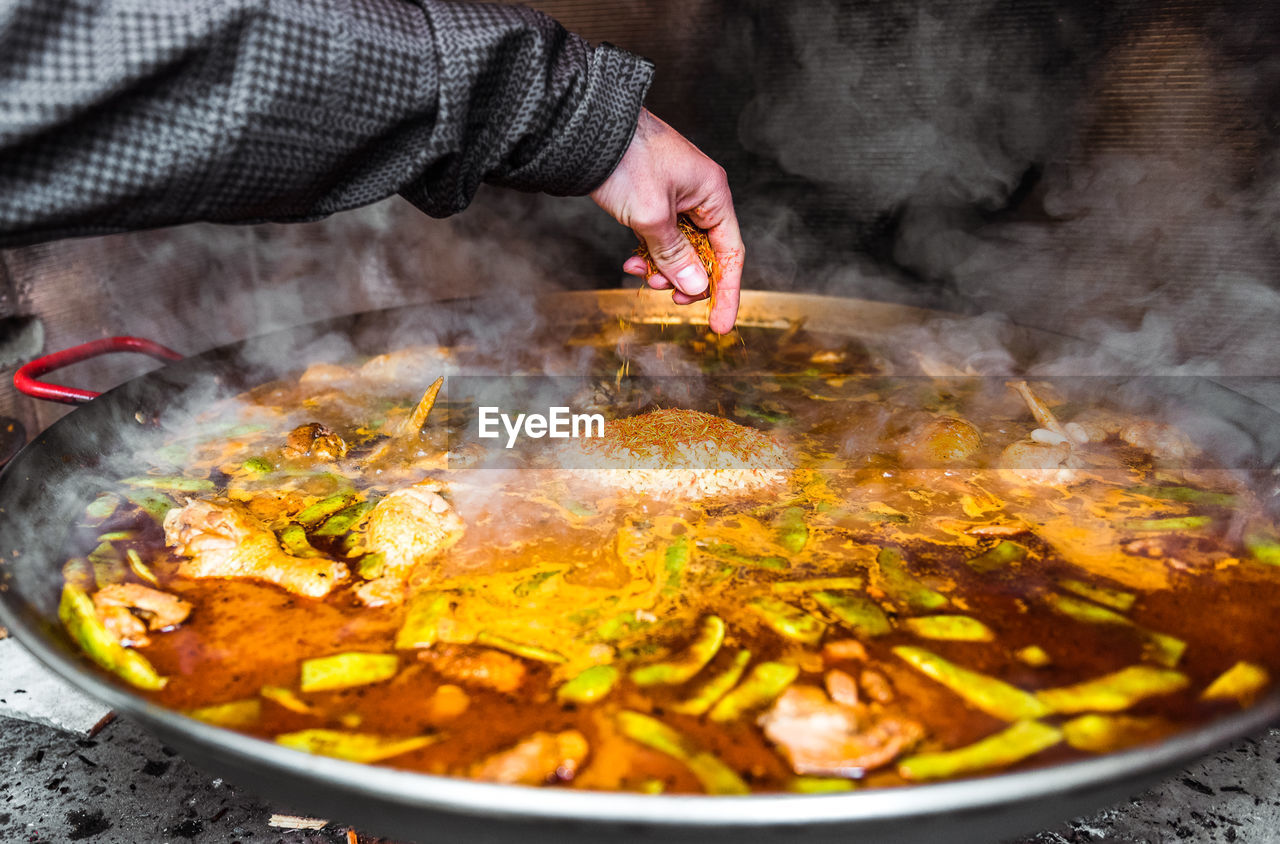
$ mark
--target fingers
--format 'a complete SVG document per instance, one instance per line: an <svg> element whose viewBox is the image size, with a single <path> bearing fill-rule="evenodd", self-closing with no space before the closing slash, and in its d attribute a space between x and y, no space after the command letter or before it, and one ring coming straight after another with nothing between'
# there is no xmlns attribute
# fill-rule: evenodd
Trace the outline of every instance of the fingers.
<svg viewBox="0 0 1280 844"><path fill-rule="evenodd" d="M668 208L659 219L634 225L634 229L644 240L653 263L669 285L690 296L697 296L707 290L709 283L707 274L692 245L677 226L674 211Z"/></svg>
<svg viewBox="0 0 1280 844"><path fill-rule="evenodd" d="M630 275L643 277L648 274L647 262L639 256L633 255L626 260L623 265L623 271Z"/></svg>
<svg viewBox="0 0 1280 844"><path fill-rule="evenodd" d="M745 258L745 249L726 184L723 189L724 194L715 205L703 205L688 214L694 223L707 231L720 271L713 308L708 320L712 330L719 334L728 333L734 326L738 309L742 274Z"/></svg>

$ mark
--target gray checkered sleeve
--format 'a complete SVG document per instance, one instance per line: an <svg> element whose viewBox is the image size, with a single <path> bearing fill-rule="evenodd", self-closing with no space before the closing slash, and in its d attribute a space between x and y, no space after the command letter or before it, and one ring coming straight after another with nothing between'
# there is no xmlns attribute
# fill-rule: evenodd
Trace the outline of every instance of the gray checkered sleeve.
<svg viewBox="0 0 1280 844"><path fill-rule="evenodd" d="M607 45L593 48L543 15L521 7L414 0L0 0L0 245L205 220L235 222L310 220L400 193L428 213L441 217L465 208L482 182L561 195L585 194L605 179L626 148L653 71L649 62Z"/></svg>

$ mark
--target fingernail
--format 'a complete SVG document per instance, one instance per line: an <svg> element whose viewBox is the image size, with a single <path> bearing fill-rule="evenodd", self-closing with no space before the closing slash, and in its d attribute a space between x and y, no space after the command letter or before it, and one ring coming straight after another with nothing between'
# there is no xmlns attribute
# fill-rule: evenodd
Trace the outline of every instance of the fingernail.
<svg viewBox="0 0 1280 844"><path fill-rule="evenodd" d="M708 288L708 279L704 270L696 264L691 264L680 271L676 276L677 285L681 291L689 295L698 295Z"/></svg>

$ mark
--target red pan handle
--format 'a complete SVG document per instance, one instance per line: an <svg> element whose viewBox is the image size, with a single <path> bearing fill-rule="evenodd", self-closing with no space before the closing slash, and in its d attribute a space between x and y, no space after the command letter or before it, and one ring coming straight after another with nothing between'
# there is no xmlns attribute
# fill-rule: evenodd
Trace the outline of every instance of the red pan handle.
<svg viewBox="0 0 1280 844"><path fill-rule="evenodd" d="M38 399L70 404L86 403L97 397L100 393L53 384L38 380L39 376L60 368L95 357L116 352L137 352L159 359L172 361L182 359L183 355L152 341L132 336L119 336L95 340L37 358L18 369L13 378L14 387L24 395Z"/></svg>

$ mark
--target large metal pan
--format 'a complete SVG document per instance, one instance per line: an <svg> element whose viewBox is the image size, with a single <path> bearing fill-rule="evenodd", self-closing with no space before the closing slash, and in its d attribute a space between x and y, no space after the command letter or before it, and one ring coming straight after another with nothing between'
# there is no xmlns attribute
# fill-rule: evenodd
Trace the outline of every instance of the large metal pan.
<svg viewBox="0 0 1280 844"><path fill-rule="evenodd" d="M389 342L466 337L513 344L530 335L528 315L511 308L461 302L354 316L294 329L187 358L120 386L69 414L40 435L0 473L0 621L56 673L142 724L197 765L274 800L385 835L411 840L663 840L785 840L950 841L990 841L1041 828L1137 793L1197 757L1270 724L1280 716L1280 694L1272 694L1246 710L1152 746L1056 766L965 781L833 795L770 795L739 797L652 796L501 786L425 775L313 756L198 722L152 704L94 668L75 652L56 619L61 543L92 492L70 482L79 470L98 465L123 444L125 437L192 390L206 391L211 377L233 391L281 374L303 362L298 351L331 348L334 334L368 352L383 352ZM772 325L803 318L814 329L892 342L912 327L947 320L943 315L894 305L803 295L748 293L743 298L742 321L751 325ZM690 309L676 310L657 295L610 291L564 295L542 305L554 326L616 318L676 322L694 317ZM1215 409L1234 425L1250 425L1262 460L1273 459L1280 421L1236 393L1205 384ZM1061 343L1061 337L1023 331L1012 340L1029 356Z"/></svg>

